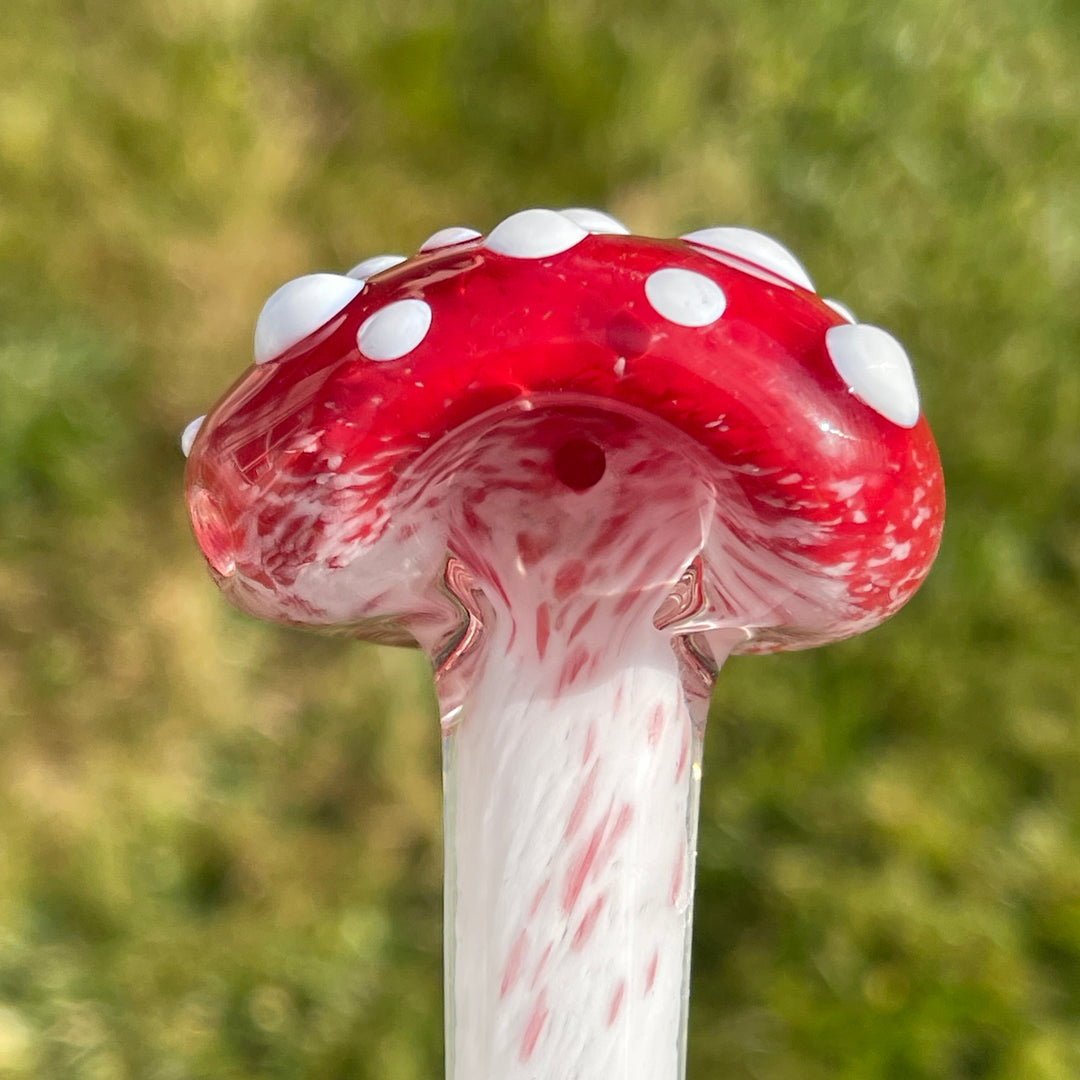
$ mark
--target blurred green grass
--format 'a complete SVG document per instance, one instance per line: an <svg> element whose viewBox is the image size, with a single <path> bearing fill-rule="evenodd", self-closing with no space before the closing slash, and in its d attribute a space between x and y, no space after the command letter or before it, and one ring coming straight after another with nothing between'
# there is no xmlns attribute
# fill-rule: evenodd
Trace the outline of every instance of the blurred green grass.
<svg viewBox="0 0 1080 1080"><path fill-rule="evenodd" d="M689 1076L742 1080L1074 1080L1080 1071L1080 88L1076 5L1067 2L782 0L756 5L685 0L375 0L362 6L291 0L7 0L0 51L0 1078L15 1080L170 1080L267 1078L417 1080L441 1075L439 771L433 704L418 657L261 627L227 610L208 580L184 519L177 433L244 368L260 303L284 279L414 245L446 223L490 225L522 205L598 204L658 236L715 223L747 223L783 238L803 258L822 290L897 333L914 357L949 479L950 515L942 556L926 588L896 620L865 638L814 653L732 661L721 676L707 740Z"/></svg>

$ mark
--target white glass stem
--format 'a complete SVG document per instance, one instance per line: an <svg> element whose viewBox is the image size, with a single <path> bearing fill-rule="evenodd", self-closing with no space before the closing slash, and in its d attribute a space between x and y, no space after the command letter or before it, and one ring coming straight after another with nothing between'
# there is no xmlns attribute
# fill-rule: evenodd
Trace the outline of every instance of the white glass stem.
<svg viewBox="0 0 1080 1080"><path fill-rule="evenodd" d="M496 626L473 673L472 684L445 722L447 1080L683 1080L701 735L707 700L684 689L683 667L668 635L647 624L620 637L597 619L593 648L581 646L585 635L552 636L538 659L534 636Z"/></svg>

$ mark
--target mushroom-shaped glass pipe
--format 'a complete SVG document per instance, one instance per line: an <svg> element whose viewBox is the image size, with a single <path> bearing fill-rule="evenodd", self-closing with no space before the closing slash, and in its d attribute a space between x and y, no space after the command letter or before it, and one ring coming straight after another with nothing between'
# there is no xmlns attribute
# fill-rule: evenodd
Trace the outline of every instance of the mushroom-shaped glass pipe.
<svg viewBox="0 0 1080 1080"><path fill-rule="evenodd" d="M364 639L421 646L435 666L445 761L447 1076L453 1080L676 1080L684 1074L691 913L701 742L713 677L728 654L803 648L858 634L896 612L923 581L940 543L944 498L938 453L921 411L908 357L893 337L816 295L802 265L773 239L742 228L706 229L675 240L640 238L601 212L524 210L483 237L469 229L441 230L412 259L382 255L344 275L314 274L286 284L268 301L256 328L256 361L203 422L186 431L188 499L195 532L220 587L246 612L294 625L343 629Z"/></svg>

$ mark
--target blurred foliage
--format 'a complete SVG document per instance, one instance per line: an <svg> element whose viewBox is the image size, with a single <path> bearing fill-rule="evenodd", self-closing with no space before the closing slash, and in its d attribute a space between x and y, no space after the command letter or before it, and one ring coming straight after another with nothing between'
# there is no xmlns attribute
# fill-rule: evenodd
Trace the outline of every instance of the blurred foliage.
<svg viewBox="0 0 1080 1080"><path fill-rule="evenodd" d="M315 268L343 269L372 251L408 249L446 223L491 224L520 206L595 203L655 235L730 221L779 235L803 256L823 290L898 333L913 355L946 466L951 503L945 546L932 579L903 615L868 637L814 653L732 661L721 677L707 745L689 1076L744 1080L1074 1080L1080 1073L1080 182L1080 45L1071 1L785 0L751 5L700 0L302 0L5 0L0 62L0 1076L11 1080L416 1079L441 1076L439 761L433 702L419 657L265 628L228 611L207 578L185 522L176 436L247 364L254 313L279 282Z"/></svg>

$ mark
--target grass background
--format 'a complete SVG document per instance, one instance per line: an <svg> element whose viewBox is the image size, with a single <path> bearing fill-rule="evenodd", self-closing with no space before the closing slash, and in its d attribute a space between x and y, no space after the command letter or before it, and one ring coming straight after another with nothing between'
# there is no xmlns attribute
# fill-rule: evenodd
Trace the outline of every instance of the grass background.
<svg viewBox="0 0 1080 1080"><path fill-rule="evenodd" d="M698 0L126 0L5 0L0 48L0 1076L6 1080L428 1080L442 1075L438 738L424 663L415 655L262 627L228 610L209 582L185 521L177 433L247 365L255 313L282 280L416 244L451 222L486 228L523 205L598 204L657 236L718 223L746 223L785 239L822 288L898 334L914 357L947 472L951 508L943 552L928 585L897 619L865 638L810 654L732 660L720 678L707 742L689 1077L743 1080L1074 1080L1080 1073L1080 43L1076 0L769 0L755 4Z"/></svg>

